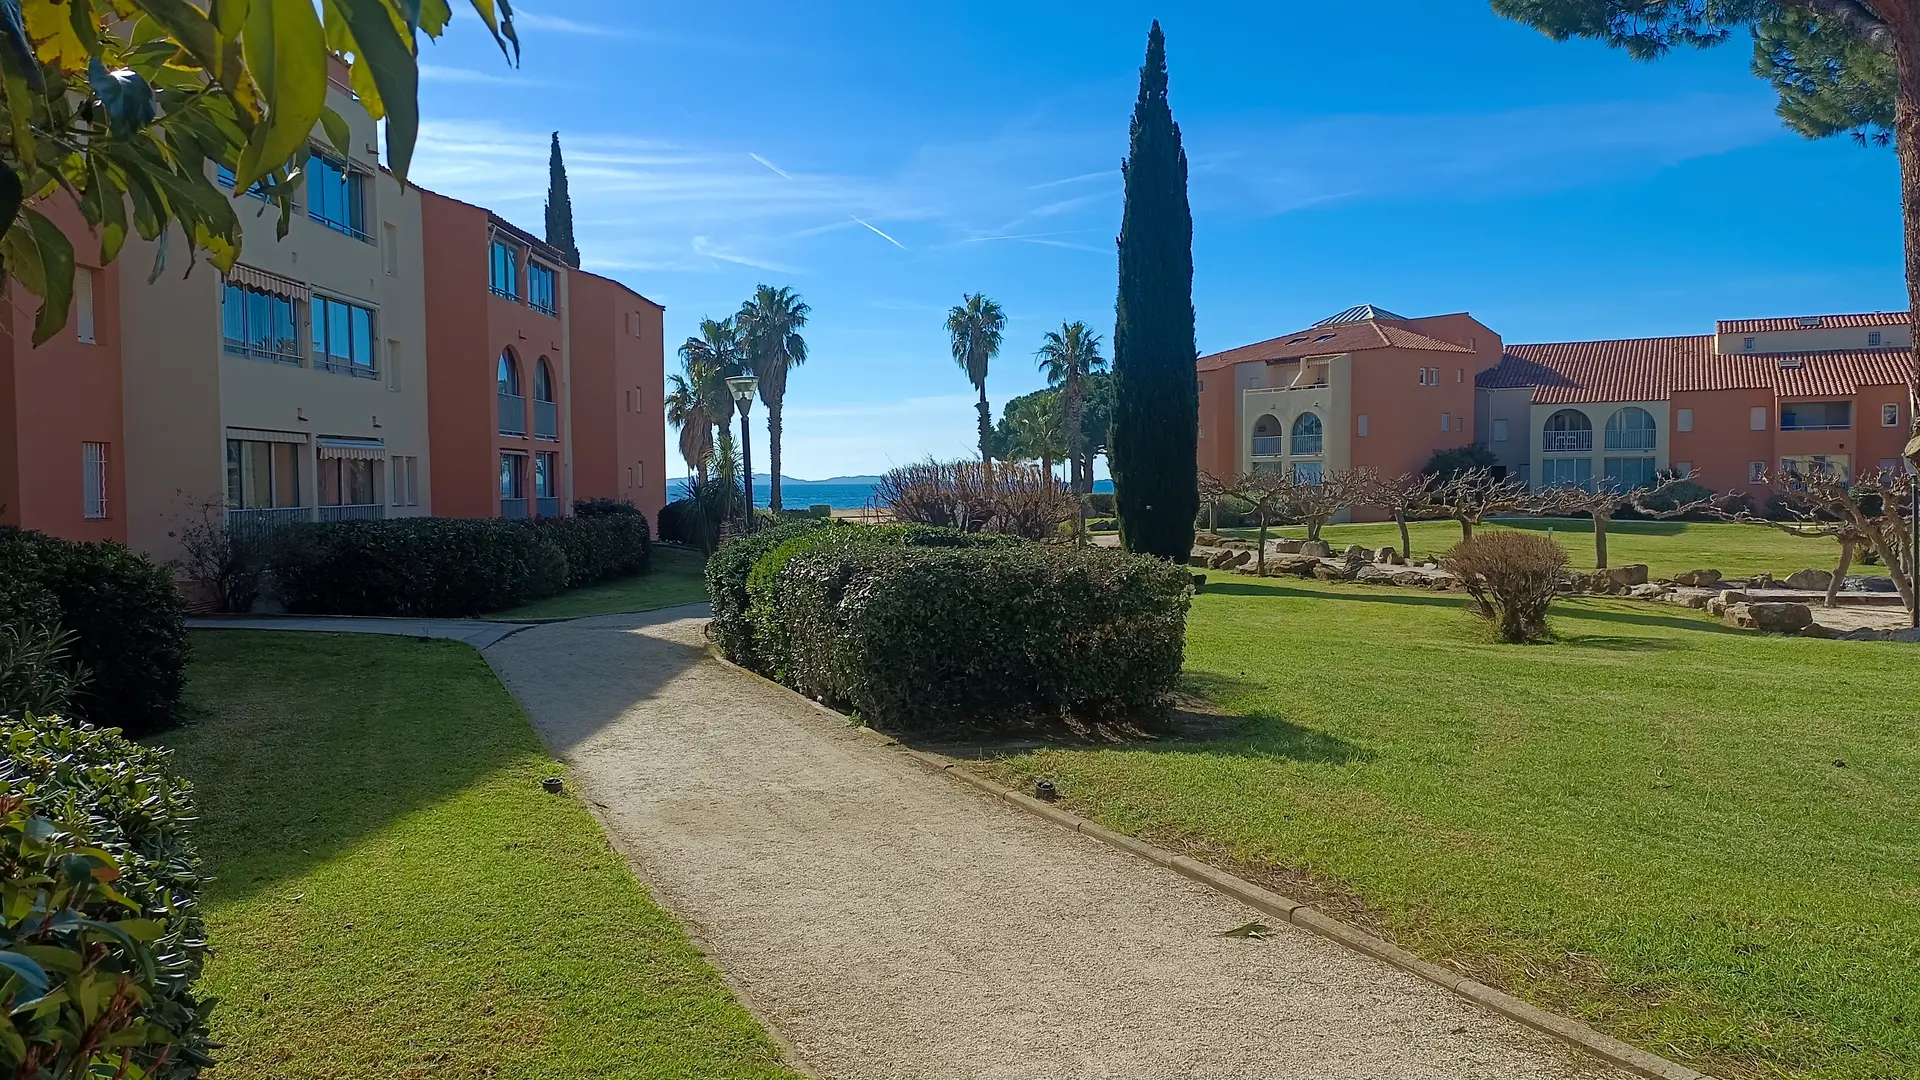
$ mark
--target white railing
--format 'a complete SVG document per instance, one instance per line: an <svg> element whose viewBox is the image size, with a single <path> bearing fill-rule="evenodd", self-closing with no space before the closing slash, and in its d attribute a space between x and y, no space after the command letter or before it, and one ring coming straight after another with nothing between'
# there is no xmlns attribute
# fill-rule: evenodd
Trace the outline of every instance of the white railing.
<svg viewBox="0 0 1920 1080"><path fill-rule="evenodd" d="M500 392L498 396L498 410L499 414L498 431L501 435L522 436L526 435L525 397Z"/></svg>
<svg viewBox="0 0 1920 1080"><path fill-rule="evenodd" d="M312 508L308 507L228 509L226 513L226 526L230 533L251 537L266 537L291 526L306 523L312 520Z"/></svg>
<svg viewBox="0 0 1920 1080"><path fill-rule="evenodd" d="M1605 449L1609 451L1630 451L1651 452L1657 448L1657 433L1650 430L1634 430L1632 431L1610 432L1606 438Z"/></svg>
<svg viewBox="0 0 1920 1080"><path fill-rule="evenodd" d="M386 513L384 504L365 504L324 505L317 507L317 520L321 522L333 522L355 520L382 520Z"/></svg>
<svg viewBox="0 0 1920 1080"><path fill-rule="evenodd" d="M1542 450L1546 452L1590 452L1593 447L1593 434L1591 430L1583 431L1544 431L1542 437Z"/></svg>
<svg viewBox="0 0 1920 1080"><path fill-rule="evenodd" d="M1291 437L1291 453L1295 456L1320 456L1323 452L1323 435L1296 435Z"/></svg>
<svg viewBox="0 0 1920 1080"><path fill-rule="evenodd" d="M1252 457L1277 457L1283 454L1284 437L1278 436L1253 436L1252 441Z"/></svg>

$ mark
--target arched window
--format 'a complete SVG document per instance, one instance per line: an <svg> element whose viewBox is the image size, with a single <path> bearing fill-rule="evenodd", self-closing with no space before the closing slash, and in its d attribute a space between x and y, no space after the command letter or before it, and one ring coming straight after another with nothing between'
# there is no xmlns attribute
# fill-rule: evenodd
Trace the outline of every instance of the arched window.
<svg viewBox="0 0 1920 1080"><path fill-rule="evenodd" d="M1590 452L1592 448L1592 423L1583 411L1572 409L1562 409L1549 416L1543 429L1542 450L1548 452Z"/></svg>
<svg viewBox="0 0 1920 1080"><path fill-rule="evenodd" d="M1254 425L1252 440L1252 455L1256 457L1277 457L1281 455L1283 442L1280 423L1277 418L1271 415L1261 415Z"/></svg>
<svg viewBox="0 0 1920 1080"><path fill-rule="evenodd" d="M1654 418L1646 410L1628 405L1618 410L1608 419L1605 430L1605 449L1609 451L1654 451L1657 441L1657 428Z"/></svg>
<svg viewBox="0 0 1920 1080"><path fill-rule="evenodd" d="M536 363L534 378L534 391L533 395L536 401L549 402L554 401L549 363L545 357L541 357Z"/></svg>
<svg viewBox="0 0 1920 1080"><path fill-rule="evenodd" d="M1323 425L1317 414L1309 412L1297 416L1291 426L1291 454L1297 456L1316 456L1322 454L1323 444Z"/></svg>
<svg viewBox="0 0 1920 1080"><path fill-rule="evenodd" d="M499 359L497 369L498 393L503 395L520 396L520 380L517 360L509 349L503 352Z"/></svg>

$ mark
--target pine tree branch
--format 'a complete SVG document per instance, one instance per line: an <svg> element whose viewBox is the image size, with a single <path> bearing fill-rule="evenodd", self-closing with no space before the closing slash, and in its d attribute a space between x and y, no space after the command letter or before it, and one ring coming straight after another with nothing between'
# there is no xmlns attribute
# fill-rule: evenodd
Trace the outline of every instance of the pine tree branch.
<svg viewBox="0 0 1920 1080"><path fill-rule="evenodd" d="M1860 0L1781 0L1784 6L1801 8L1846 30L1849 34L1878 51L1888 55L1895 54L1894 34L1891 27Z"/></svg>

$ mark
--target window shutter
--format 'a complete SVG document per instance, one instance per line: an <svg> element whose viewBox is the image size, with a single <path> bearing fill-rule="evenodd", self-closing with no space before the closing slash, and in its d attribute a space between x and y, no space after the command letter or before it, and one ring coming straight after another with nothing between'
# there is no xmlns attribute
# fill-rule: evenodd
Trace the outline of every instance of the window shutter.
<svg viewBox="0 0 1920 1080"><path fill-rule="evenodd" d="M73 281L76 330L78 340L84 343L96 343L95 324L94 270L86 267L76 267Z"/></svg>

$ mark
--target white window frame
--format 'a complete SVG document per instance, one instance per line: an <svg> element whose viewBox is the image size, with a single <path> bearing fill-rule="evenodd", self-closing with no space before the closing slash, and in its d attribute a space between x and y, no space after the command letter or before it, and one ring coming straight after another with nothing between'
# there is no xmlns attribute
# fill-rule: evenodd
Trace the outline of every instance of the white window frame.
<svg viewBox="0 0 1920 1080"><path fill-rule="evenodd" d="M1770 410L1766 406L1750 407L1750 430L1759 431L1768 430Z"/></svg>
<svg viewBox="0 0 1920 1080"><path fill-rule="evenodd" d="M1356 436L1364 438L1368 436L1369 432L1369 414L1358 414L1356 418Z"/></svg>
<svg viewBox="0 0 1920 1080"><path fill-rule="evenodd" d="M1491 421L1491 441L1498 443L1509 441L1510 435L1510 425L1508 420L1503 418L1496 418Z"/></svg>
<svg viewBox="0 0 1920 1080"><path fill-rule="evenodd" d="M1767 472L1767 461L1749 461L1749 483L1757 483L1764 479Z"/></svg>
<svg viewBox="0 0 1920 1080"><path fill-rule="evenodd" d="M1676 432L1693 432L1694 410L1690 408L1677 409L1675 428Z"/></svg>
<svg viewBox="0 0 1920 1080"><path fill-rule="evenodd" d="M1900 406L1896 403L1886 403L1882 405L1881 416L1882 426L1891 428L1900 426Z"/></svg>
<svg viewBox="0 0 1920 1080"><path fill-rule="evenodd" d="M1868 335L1868 343L1869 347L1882 347L1883 338L1881 331L1871 331Z"/></svg>
<svg viewBox="0 0 1920 1080"><path fill-rule="evenodd" d="M74 281L75 328L77 341L87 344L97 344L96 333L96 269L80 266L75 268Z"/></svg>
<svg viewBox="0 0 1920 1080"><path fill-rule="evenodd" d="M1445 432L1453 431L1451 414L1444 411L1441 415L1441 430Z"/></svg>
<svg viewBox="0 0 1920 1080"><path fill-rule="evenodd" d="M1693 464L1689 461L1679 461L1674 463L1673 471L1676 476L1683 478L1690 477L1693 471Z"/></svg>
<svg viewBox="0 0 1920 1080"><path fill-rule="evenodd" d="M83 490L83 519L88 520L106 520L109 516L108 491L108 460L109 448L107 443L86 441L82 443Z"/></svg>

